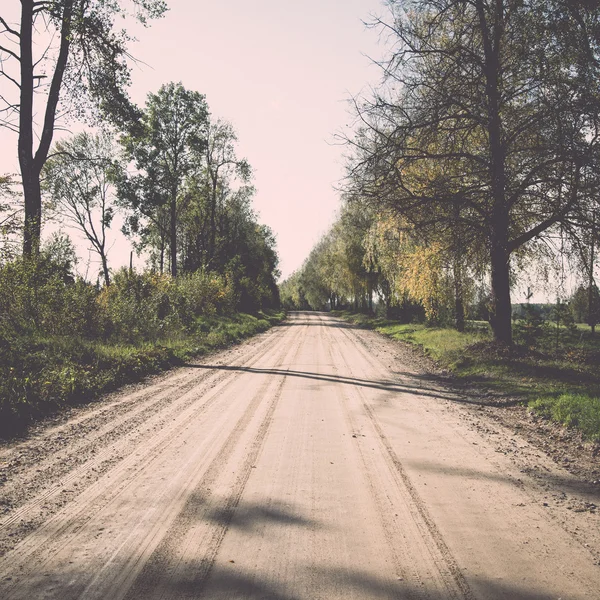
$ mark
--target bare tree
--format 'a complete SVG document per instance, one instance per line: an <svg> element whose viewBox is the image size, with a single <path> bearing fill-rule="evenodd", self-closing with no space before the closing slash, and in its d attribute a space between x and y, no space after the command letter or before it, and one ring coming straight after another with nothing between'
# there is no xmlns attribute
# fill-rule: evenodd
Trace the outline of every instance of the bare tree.
<svg viewBox="0 0 600 600"><path fill-rule="evenodd" d="M84 234L94 252L98 254L101 264L105 285L110 285L110 274L108 264L107 231L111 224L115 211L113 200L112 180L115 167L115 154L109 135L105 133L94 135L81 133L68 140L58 143L55 148L55 156L49 159L45 165L43 186L49 195L53 212L61 221L66 219Z"/></svg>

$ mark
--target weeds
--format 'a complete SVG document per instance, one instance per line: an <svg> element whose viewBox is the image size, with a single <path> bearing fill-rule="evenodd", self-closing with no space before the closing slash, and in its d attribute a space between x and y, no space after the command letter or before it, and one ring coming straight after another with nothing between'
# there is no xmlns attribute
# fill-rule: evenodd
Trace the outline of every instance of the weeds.
<svg viewBox="0 0 600 600"><path fill-rule="evenodd" d="M6 437L21 431L30 423L67 405L77 405L91 400L126 383L137 381L146 376L183 363L191 358L239 341L267 329L284 318L284 312L266 311L253 315L246 314L201 316L196 318L192 333L182 330L176 335L172 333L155 341L136 344L110 341L87 340L71 336L51 336L39 339L15 337L8 344L5 339L0 366L0 436Z"/></svg>
<svg viewBox="0 0 600 600"><path fill-rule="evenodd" d="M600 397L577 393L565 393L558 396L547 396L530 402L530 408L543 415L567 426L575 427L581 430L587 437L600 441Z"/></svg>

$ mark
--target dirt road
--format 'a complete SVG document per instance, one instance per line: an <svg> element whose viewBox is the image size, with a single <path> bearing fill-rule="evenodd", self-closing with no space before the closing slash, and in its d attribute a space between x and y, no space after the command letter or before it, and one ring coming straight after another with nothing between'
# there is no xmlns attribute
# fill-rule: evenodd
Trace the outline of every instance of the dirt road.
<svg viewBox="0 0 600 600"><path fill-rule="evenodd" d="M286 323L238 347L77 411L59 423L41 428L28 439L0 449L0 599L71 599L142 600L186 598L307 600L324 599L559 599L600 598L599 517L595 510L575 512L553 501L555 491L568 488L569 477L550 465L516 433L482 428L456 395L425 380L396 345L321 313L296 313ZM590 508L598 494L577 499Z"/></svg>

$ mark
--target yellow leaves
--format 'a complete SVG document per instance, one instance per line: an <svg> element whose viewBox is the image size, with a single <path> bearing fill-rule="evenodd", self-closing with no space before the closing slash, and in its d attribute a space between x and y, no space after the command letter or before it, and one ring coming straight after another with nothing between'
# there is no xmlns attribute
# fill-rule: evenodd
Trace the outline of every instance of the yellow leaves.
<svg viewBox="0 0 600 600"><path fill-rule="evenodd" d="M402 276L397 282L397 286L413 300L422 303L428 318L433 320L438 316L437 312L444 295L442 255L441 249L437 243L426 247L416 246L413 251L400 255L399 260Z"/></svg>
<svg viewBox="0 0 600 600"><path fill-rule="evenodd" d="M376 266L391 284L397 299L407 296L412 300L423 305L428 319L437 319L439 307L443 302L447 293L443 260L443 249L439 243L421 245L406 223L396 215L379 215L367 234L366 243L365 265L371 264Z"/></svg>

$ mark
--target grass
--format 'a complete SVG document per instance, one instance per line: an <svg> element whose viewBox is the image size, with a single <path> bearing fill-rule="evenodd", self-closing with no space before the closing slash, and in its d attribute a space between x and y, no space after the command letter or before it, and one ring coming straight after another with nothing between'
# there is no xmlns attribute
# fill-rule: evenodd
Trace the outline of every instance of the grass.
<svg viewBox="0 0 600 600"><path fill-rule="evenodd" d="M520 398L532 411L570 427L575 427L589 439L600 441L600 335L592 338L586 325L572 330L559 328L559 346L556 348L556 329L552 326L546 327L534 347L529 348L517 345L510 350L494 343L487 327L482 322L470 322L466 332L460 333L451 328L431 327L421 324L405 324L376 317L339 311L335 314L359 326L373 329L387 336L416 346L462 382L482 385L503 395Z"/></svg>
<svg viewBox="0 0 600 600"><path fill-rule="evenodd" d="M406 324L395 321L347 311L335 311L335 314L359 326L373 329L389 337L418 346L424 354L432 358L448 368L462 350L468 346L489 338L489 335L478 326L474 327L463 333L450 328L436 327L429 327L423 324Z"/></svg>
<svg viewBox="0 0 600 600"><path fill-rule="evenodd" d="M550 396L532 401L530 405L533 410L565 425L578 428L588 437L600 441L600 398L586 394L574 393L565 393L558 396Z"/></svg>
<svg viewBox="0 0 600 600"><path fill-rule="evenodd" d="M138 381L144 377L184 363L190 359L227 346L267 329L285 318L284 311L264 311L254 315L241 313L229 316L211 316L199 317L193 332L135 345L94 341L65 337L54 337L39 339L12 339L0 367L0 437L11 437L22 431L31 423L66 406L88 402L127 383Z"/></svg>

